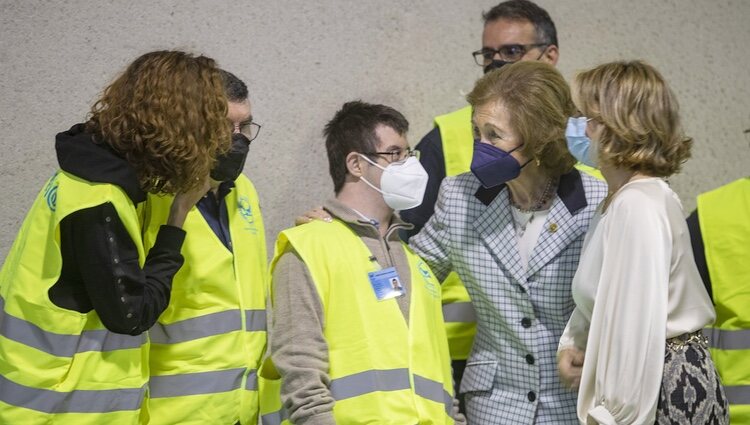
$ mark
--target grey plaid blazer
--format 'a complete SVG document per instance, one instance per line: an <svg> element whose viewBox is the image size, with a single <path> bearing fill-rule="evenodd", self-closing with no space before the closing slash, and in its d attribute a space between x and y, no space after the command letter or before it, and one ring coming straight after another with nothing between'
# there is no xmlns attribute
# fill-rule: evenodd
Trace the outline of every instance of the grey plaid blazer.
<svg viewBox="0 0 750 425"><path fill-rule="evenodd" d="M515 240L515 227L510 206L507 186L485 189L471 173L447 178L442 183L434 214L419 234L410 239L410 245L429 265L440 281L454 269L465 284L473 302L478 321L477 334L466 367L460 389L466 396L467 415L470 424L577 424L575 393L562 387L557 373L556 354L558 342L574 306L571 291L571 282L577 267L585 233L597 206L607 194L606 184L575 170L561 177L557 193L541 234L529 259L528 269L524 274Z"/></svg>

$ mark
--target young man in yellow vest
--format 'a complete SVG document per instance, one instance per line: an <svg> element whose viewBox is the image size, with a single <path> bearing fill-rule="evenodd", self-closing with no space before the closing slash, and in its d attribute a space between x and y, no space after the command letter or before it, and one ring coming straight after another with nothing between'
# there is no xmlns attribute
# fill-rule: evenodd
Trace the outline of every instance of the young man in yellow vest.
<svg viewBox="0 0 750 425"><path fill-rule="evenodd" d="M175 276L170 304L151 331L150 374L148 407L151 424L258 424L258 394L257 371L266 347L266 330L267 258L263 222L255 189L252 183L242 174L250 143L258 134L260 126L254 123L246 85L231 73L223 71L228 107L228 117L234 128L231 151L219 157L211 175L211 189L188 214L184 226L188 235L182 248L185 264ZM144 246L155 243L159 223L167 215L170 198L151 195L144 207Z"/></svg>
<svg viewBox="0 0 750 425"><path fill-rule="evenodd" d="M398 230L411 228L393 212L421 203L427 176L405 140L409 124L402 114L389 107L356 101L345 104L325 127L326 145L335 196L323 205L332 218L332 224L317 220L282 232L279 236L273 263L273 322L271 338L271 358L281 379L281 396L285 413L275 421L284 417L295 424L351 424L355 423L454 424L454 403L448 349L443 323L439 283L426 265L398 238ZM275 423L270 414L263 418L265 424Z"/></svg>
<svg viewBox="0 0 750 425"><path fill-rule="evenodd" d="M730 405L731 424L750 425L750 310L748 306L750 302L750 177L746 177L698 196L697 209L687 218L696 264L716 308L717 317L713 326L703 331L709 339L710 351L721 377Z"/></svg>

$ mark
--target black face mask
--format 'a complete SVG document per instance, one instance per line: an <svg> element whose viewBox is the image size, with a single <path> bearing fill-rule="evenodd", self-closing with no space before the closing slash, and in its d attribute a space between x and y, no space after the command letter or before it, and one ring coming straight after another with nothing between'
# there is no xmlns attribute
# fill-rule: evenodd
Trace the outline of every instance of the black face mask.
<svg viewBox="0 0 750 425"><path fill-rule="evenodd" d="M515 63L501 60L495 60L493 59L491 63L490 63L484 67L484 73L486 74L495 69L498 69L508 64Z"/></svg>
<svg viewBox="0 0 750 425"><path fill-rule="evenodd" d="M232 145L229 151L224 154L219 156L215 165L210 174L211 179L221 182L228 181L234 181L242 173L248 154L250 141L245 135L238 133L232 135Z"/></svg>

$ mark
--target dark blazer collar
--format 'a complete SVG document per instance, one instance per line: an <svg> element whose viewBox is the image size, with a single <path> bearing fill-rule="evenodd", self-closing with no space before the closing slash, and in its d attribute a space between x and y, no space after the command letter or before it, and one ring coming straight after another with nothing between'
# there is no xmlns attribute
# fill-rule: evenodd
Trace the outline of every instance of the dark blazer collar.
<svg viewBox="0 0 750 425"><path fill-rule="evenodd" d="M560 181L557 190L557 194L572 216L587 206L587 202L580 172L575 168L560 177ZM475 194L475 197L486 206L489 206L492 202L506 185L504 184L490 188L486 188L481 185Z"/></svg>

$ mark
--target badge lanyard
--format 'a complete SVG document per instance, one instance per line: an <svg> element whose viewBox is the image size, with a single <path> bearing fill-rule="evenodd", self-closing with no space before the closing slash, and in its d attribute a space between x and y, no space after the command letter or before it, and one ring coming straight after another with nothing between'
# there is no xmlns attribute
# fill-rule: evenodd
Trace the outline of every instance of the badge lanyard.
<svg viewBox="0 0 750 425"><path fill-rule="evenodd" d="M402 296L406 294L395 267L389 267L389 268L377 270L368 273L368 279L378 301L381 301ZM363 219L376 227L378 226L377 220L369 218L355 209L349 208ZM370 256L370 261L377 263L376 257Z"/></svg>

